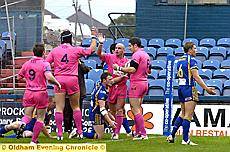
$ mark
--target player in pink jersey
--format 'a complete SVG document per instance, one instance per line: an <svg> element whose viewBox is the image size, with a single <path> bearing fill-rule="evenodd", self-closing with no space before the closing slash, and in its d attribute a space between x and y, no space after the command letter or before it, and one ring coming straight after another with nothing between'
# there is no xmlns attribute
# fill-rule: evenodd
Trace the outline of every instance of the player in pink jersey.
<svg viewBox="0 0 230 152"><path fill-rule="evenodd" d="M65 97L67 93L69 95L71 108L73 109L73 116L77 129L80 139L84 138L83 137L82 130L82 116L81 111L79 105L80 96L80 92L78 80L78 60L80 57L87 56L91 54L95 51L96 47L97 44L95 34L96 36L96 29L92 27L92 35L93 35L91 44L89 48L76 47L72 46L72 36L71 32L67 30L61 33L61 45L53 49L49 54L46 60L51 63L54 63L54 74L57 79L60 83L63 89L59 90L58 91L55 87L55 95L54 99L56 103L56 106L55 119L58 130L57 137L58 140L62 140L63 138L62 121L63 123L63 112L65 104Z"/></svg>
<svg viewBox="0 0 230 152"><path fill-rule="evenodd" d="M26 90L24 94L23 101L23 105L25 108L25 114L22 119L20 123L20 127L18 133L20 133L24 130L25 125L29 123L33 115L35 108L37 109L37 120L34 126L33 131L32 142L30 143L38 143L37 139L40 133L44 126L44 121L46 110L49 100L47 91L46 87L47 87L46 79L47 80L51 83L55 84L60 90L61 86L60 83L55 79L51 72L51 68L49 63L44 60L43 57L45 53L45 49L43 44L35 44L34 48L33 49L34 57L25 63L23 65L21 69L18 74L18 80L25 78L26 82Z"/></svg>
<svg viewBox="0 0 230 152"><path fill-rule="evenodd" d="M102 53L102 45L104 41L104 39L99 39L100 44L97 53L101 60L105 62L108 66L108 72L112 74L113 79L112 81L112 85L109 90L109 105L110 111L115 118L115 120L117 124L115 129L114 130L114 134L112 135L112 139L117 140L119 135L121 126L123 122L124 115L125 111L124 107L125 103L125 100L127 96L127 87L126 82L128 78L123 72L119 71L113 69L113 64L116 64L120 66L124 67L127 62L129 61L128 59L124 57L125 47L125 46L121 43L116 44L115 49L112 54L108 53L106 54ZM128 129L128 133L132 133L131 132L127 122L125 126L124 126L127 132Z"/></svg>
<svg viewBox="0 0 230 152"><path fill-rule="evenodd" d="M128 92L129 100L132 112L134 115L134 120L136 128L136 134L133 140L148 139L144 125L144 120L140 110L144 95L146 94L148 90L148 86L147 75L151 72L150 69L150 59L149 55L145 52L143 50L141 47L141 39L135 37L129 40L129 48L133 53L132 58L130 63L130 67L122 67L116 64L112 67L117 70L130 74L130 87Z"/></svg>

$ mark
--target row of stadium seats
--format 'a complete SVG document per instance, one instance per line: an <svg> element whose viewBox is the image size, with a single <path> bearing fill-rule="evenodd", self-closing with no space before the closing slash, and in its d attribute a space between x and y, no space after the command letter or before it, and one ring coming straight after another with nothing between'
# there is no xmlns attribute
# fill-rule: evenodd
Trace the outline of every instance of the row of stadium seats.
<svg viewBox="0 0 230 152"><path fill-rule="evenodd" d="M142 46L147 47L153 47L158 48L167 46L165 47L169 47L176 48L183 46L186 42L192 42L197 46L212 47L217 46L230 47L230 38L222 38L216 41L215 39L211 38L206 38L199 40L195 38L187 38L182 41L182 40L175 38L171 38L164 41L163 39L157 38L150 39L149 41L143 38L141 38ZM111 44L116 43L122 43L126 46L124 47L128 47L129 39L127 38L119 38L114 41L112 38L106 38L106 39L103 46L105 50L109 48ZM91 42L91 38L84 38L82 42L82 46L87 47L89 46Z"/></svg>
<svg viewBox="0 0 230 152"><path fill-rule="evenodd" d="M206 81L207 86L216 88L215 89L216 93L215 97L216 96L221 96L221 95L225 96L229 96L230 90L230 80L228 80L223 83L222 82L221 80L217 79L211 79ZM153 94L160 96L164 96L165 84L166 79L157 79L155 80L149 80L149 89L148 94L151 95L155 95ZM90 95L93 90L94 86L96 82L94 80L90 79L85 79L86 85L86 91L87 95ZM210 96L205 90L198 85L196 85L197 90L198 90L200 95L206 96ZM174 79L173 83L174 87L174 95L176 96L178 95L177 90L178 92L178 79ZM130 81L126 82L129 83L129 82Z"/></svg>

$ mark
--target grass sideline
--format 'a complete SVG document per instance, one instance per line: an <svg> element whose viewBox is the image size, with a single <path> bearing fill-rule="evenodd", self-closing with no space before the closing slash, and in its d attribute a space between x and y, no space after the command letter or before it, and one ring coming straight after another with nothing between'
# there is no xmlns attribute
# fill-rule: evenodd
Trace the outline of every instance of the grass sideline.
<svg viewBox="0 0 230 152"><path fill-rule="evenodd" d="M154 135L149 135L149 139L147 140L137 141L133 141L131 137L126 137L125 133L121 135L119 140L115 141L110 140L110 135L106 134L105 138L100 140L86 139L85 137L83 140L75 139L68 139L66 134L63 141L58 141L55 139L49 139L43 135L39 137L39 142L42 143L55 143L59 144L70 143L106 143L107 151L110 152L129 152L127 151L134 152L185 152L183 151L190 152L200 152L198 151L207 152L229 152L230 146L230 137L191 137L192 141L199 144L198 146L181 145L181 136L178 136L174 144L171 144L167 143L164 136ZM0 138L0 142L1 144L8 143L28 143L32 140L29 138L14 139L6 138Z"/></svg>

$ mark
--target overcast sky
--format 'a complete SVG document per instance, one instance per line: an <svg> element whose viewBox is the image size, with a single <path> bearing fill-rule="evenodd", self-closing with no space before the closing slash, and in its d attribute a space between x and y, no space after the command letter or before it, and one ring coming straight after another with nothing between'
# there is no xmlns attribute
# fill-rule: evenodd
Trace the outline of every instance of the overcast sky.
<svg viewBox="0 0 230 152"><path fill-rule="evenodd" d="M92 0L90 1L92 13L93 18L94 18L106 25L107 25L111 22L110 21L108 17L108 13L113 12L125 12L134 13L135 11L136 4L136 0ZM45 0L45 8L47 9L58 16L62 18L66 18L75 13L73 5L72 7L73 1L73 0ZM89 11L88 0L78 0L78 4L81 6L81 10L87 14L89 14ZM117 18L117 16L112 16L112 18Z"/></svg>

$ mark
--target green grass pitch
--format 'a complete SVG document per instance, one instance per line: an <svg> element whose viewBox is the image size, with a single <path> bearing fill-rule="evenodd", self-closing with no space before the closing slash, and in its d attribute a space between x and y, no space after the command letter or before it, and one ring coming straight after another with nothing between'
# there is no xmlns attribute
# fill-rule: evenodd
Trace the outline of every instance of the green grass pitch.
<svg viewBox="0 0 230 152"><path fill-rule="evenodd" d="M171 144L167 143L164 136L154 135L149 135L149 140L133 141L131 137L126 137L126 135L124 134L120 135L120 139L116 141L114 141L110 140L110 135L106 134L104 139L98 140L88 139L84 138L83 140L75 139L68 139L66 134L63 141L58 141L55 139L47 139L49 138L42 136L44 135L40 135L39 140L40 143L56 143L60 144L69 143L105 143L107 148L107 152L229 152L230 150L230 137L191 137L191 140L196 143L198 143L198 146L182 145L181 144L181 136L178 136L174 144ZM0 138L0 143L28 143L32 140L30 138L18 139L14 139Z"/></svg>

